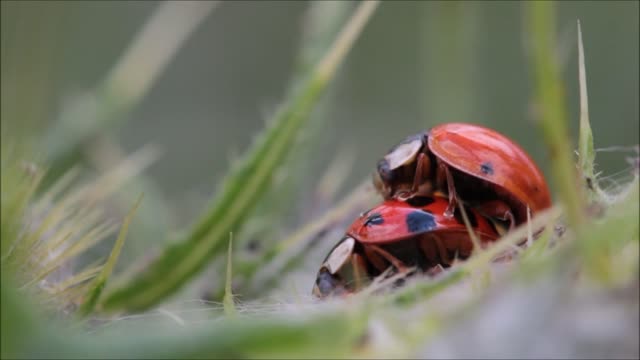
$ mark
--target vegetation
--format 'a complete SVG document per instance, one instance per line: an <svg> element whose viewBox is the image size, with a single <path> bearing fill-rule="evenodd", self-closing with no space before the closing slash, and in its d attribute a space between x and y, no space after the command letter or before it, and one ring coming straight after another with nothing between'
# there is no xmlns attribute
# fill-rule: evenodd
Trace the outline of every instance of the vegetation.
<svg viewBox="0 0 640 360"><path fill-rule="evenodd" d="M606 188L595 168L596 154L588 109L585 57L589 59L578 22L580 117L577 142L578 156L575 160L568 108L579 105L568 103L559 60L554 2L531 2L524 5L539 136L546 148L557 197L554 206L467 260L434 278L413 277L400 288L391 289L389 280L375 282L370 288L349 298L320 302L299 294L295 301L273 300L286 276L295 276L321 239L334 237L359 212L379 200L367 178L339 201L332 200L349 156L341 152L320 183L332 205L318 216L280 237L277 220L282 214L279 202L304 179L293 175L280 182L279 173L300 173L306 164L304 157L323 123L315 114L328 104L321 102L339 73L339 68L378 9L378 1L355 3L322 1L309 6L295 70L283 102L242 157L235 161L196 221L176 235L170 233L163 215L170 206L157 196L151 180L141 173L159 156L150 146L117 161L107 171L89 171L88 145L112 143L110 129L124 122L192 32L221 5L215 2L181 5L161 4L129 49L98 89L69 106L47 134L52 150L39 159L40 135L2 115L1 267L2 271L2 358L298 358L321 357L360 358L535 356L594 357L638 357L638 289L640 269L638 154L634 154L620 186ZM160 253L122 264L125 241L136 242L129 228L140 221L151 225L136 234L156 234L155 220L167 241ZM173 32L150 66L130 83L139 54L164 34L166 22L171 22ZM139 193L118 193L128 212L117 222L110 221L115 195L126 181ZM192 289L209 269L219 270L211 284L206 280L209 299L192 300ZM246 256L254 234L263 234L257 255ZM512 262L494 263L494 258L507 250L513 252ZM534 242L531 236L533 227L546 229ZM522 249L515 244L527 235L531 241ZM76 129L85 118L90 125Z"/></svg>

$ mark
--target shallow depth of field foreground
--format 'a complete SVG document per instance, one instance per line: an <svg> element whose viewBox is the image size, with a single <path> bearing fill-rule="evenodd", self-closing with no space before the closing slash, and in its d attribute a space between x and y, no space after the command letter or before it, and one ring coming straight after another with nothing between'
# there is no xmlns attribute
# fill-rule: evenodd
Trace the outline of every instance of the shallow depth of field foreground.
<svg viewBox="0 0 640 360"><path fill-rule="evenodd" d="M636 358L640 357L639 71L639 2L623 1L591 2L243 1L81 2L1 1L1 358ZM477 124L506 137L494 135L462 137L407 137L454 123ZM531 162L514 160L516 145L531 157Z"/></svg>

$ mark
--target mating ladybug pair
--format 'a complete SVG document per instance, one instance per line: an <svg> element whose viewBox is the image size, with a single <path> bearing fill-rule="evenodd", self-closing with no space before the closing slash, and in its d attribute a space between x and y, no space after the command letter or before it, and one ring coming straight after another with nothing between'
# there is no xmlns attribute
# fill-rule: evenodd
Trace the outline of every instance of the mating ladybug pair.
<svg viewBox="0 0 640 360"><path fill-rule="evenodd" d="M373 182L377 190L386 199L383 203L364 213L351 225L346 234L330 252L322 264L312 292L317 297L354 292L391 266L400 273L414 266L426 271L438 266L449 267L455 259L465 259L472 253L473 244L457 205L463 202L472 228L483 244L497 240L506 226L510 229L527 221L527 208L533 214L551 206L550 193L541 171L523 149L505 136L485 127L462 123L450 123L439 125L424 133L411 136L390 150L378 163Z"/></svg>

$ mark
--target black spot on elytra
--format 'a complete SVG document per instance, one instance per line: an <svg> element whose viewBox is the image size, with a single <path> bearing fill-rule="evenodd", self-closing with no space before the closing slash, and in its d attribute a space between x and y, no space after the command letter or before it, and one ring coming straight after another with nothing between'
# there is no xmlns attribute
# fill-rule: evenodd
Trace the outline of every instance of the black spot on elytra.
<svg viewBox="0 0 640 360"><path fill-rule="evenodd" d="M465 211L472 228L476 228L478 225L478 221L476 217L475 213L466 207L465 206ZM464 225L464 220L462 216L462 211L461 213L460 209L455 209L454 216L457 222L460 224Z"/></svg>
<svg viewBox="0 0 640 360"><path fill-rule="evenodd" d="M436 228L437 225L434 216L429 212L421 210L417 210L412 212L407 216L406 221L407 227L409 231L413 233L422 232L426 232Z"/></svg>
<svg viewBox="0 0 640 360"><path fill-rule="evenodd" d="M414 197L407 200L406 202L412 206L417 207L423 207L431 204L435 201L434 198L430 197L423 196L421 197Z"/></svg>
<svg viewBox="0 0 640 360"><path fill-rule="evenodd" d="M364 223L365 226L378 225L383 224L384 220L381 214L379 213L370 213Z"/></svg>
<svg viewBox="0 0 640 360"><path fill-rule="evenodd" d="M481 164L480 169L483 174L488 175L492 175L494 174L494 170L492 164L489 162L485 162Z"/></svg>

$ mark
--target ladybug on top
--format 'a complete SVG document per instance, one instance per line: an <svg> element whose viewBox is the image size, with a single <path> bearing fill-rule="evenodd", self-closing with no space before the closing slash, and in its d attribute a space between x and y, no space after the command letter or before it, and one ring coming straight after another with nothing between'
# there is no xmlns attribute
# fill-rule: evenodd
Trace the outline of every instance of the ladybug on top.
<svg viewBox="0 0 640 360"><path fill-rule="evenodd" d="M447 194L449 202L444 215L451 218L454 214L458 200L466 202L483 215L508 222L510 229L527 221L527 206L532 214L551 206L550 192L541 171L530 157L521 147L505 136L493 130L477 125L465 123L445 123L434 127L423 133L410 136L390 150L377 164L377 170L374 174L374 184L377 190L385 199L406 200L416 196L432 195L434 191L441 191Z"/></svg>

